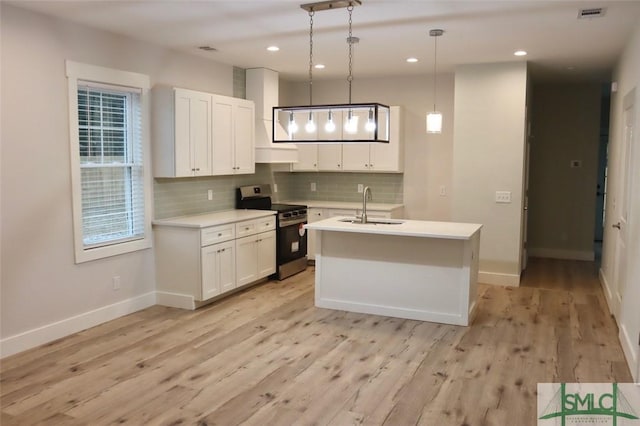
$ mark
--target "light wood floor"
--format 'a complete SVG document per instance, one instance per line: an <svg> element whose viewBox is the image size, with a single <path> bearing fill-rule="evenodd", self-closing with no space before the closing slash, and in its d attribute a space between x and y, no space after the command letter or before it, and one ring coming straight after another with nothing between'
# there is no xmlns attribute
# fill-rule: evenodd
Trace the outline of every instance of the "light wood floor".
<svg viewBox="0 0 640 426"><path fill-rule="evenodd" d="M631 378L618 343L616 326L609 316L592 263L533 259L519 288L481 285L477 317L470 328L318 309L313 306L313 268L282 282L268 282L194 312L156 306L1 361L1 425L63 424L278 425L492 425L535 425L537 382L630 382Z"/></svg>

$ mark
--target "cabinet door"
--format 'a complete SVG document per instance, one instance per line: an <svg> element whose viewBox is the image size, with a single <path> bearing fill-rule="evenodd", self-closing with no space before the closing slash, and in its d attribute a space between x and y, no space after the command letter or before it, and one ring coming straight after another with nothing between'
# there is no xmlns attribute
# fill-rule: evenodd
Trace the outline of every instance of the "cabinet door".
<svg viewBox="0 0 640 426"><path fill-rule="evenodd" d="M211 175L211 98L210 94L181 89L175 89L174 93L175 145L175 177Z"/></svg>
<svg viewBox="0 0 640 426"><path fill-rule="evenodd" d="M400 108L395 105L390 108L390 120L389 139L389 143L375 143L370 145L370 171L382 171L399 172L403 170L403 148L400 118ZM380 132L385 132L388 130L381 127Z"/></svg>
<svg viewBox="0 0 640 426"><path fill-rule="evenodd" d="M236 286L236 266L235 241L230 241L219 245L221 249L220 253L218 253L219 277L220 288L222 293L226 292L235 288Z"/></svg>
<svg viewBox="0 0 640 426"><path fill-rule="evenodd" d="M318 147L318 170L325 171L338 171L342 170L342 144L319 144Z"/></svg>
<svg viewBox="0 0 640 426"><path fill-rule="evenodd" d="M234 135L233 116L233 111L234 107L232 98L213 96L213 128L212 147L213 151L212 160L213 175L226 175L234 173L234 146L233 139Z"/></svg>
<svg viewBox="0 0 640 426"><path fill-rule="evenodd" d="M258 279L258 261L257 238L255 235L241 238L236 240L236 272L237 286L241 286L252 282Z"/></svg>
<svg viewBox="0 0 640 426"><path fill-rule="evenodd" d="M255 172L255 135L254 105L252 101L236 100L237 103L233 111L234 129L234 145L235 149L234 166L234 172L237 174L251 174Z"/></svg>
<svg viewBox="0 0 640 426"><path fill-rule="evenodd" d="M292 171L318 171L318 144L298 144L298 163L292 163Z"/></svg>
<svg viewBox="0 0 640 426"><path fill-rule="evenodd" d="M212 297L219 295L221 292L219 277L219 252L220 248L216 245L208 246L201 249L202 286L202 292L199 300L206 300Z"/></svg>
<svg viewBox="0 0 640 426"><path fill-rule="evenodd" d="M276 272L276 235L275 231L271 231L259 234L258 233L257 248L258 253L257 257L258 259L257 268L257 278L263 278Z"/></svg>
<svg viewBox="0 0 640 426"><path fill-rule="evenodd" d="M225 292L235 288L235 265L234 240L201 248L202 287L202 291L200 300L206 300Z"/></svg>
<svg viewBox="0 0 640 426"><path fill-rule="evenodd" d="M355 143L351 144L343 144L342 149L342 153L343 171L365 171L369 170L370 164L370 159L369 157L371 144L367 143Z"/></svg>

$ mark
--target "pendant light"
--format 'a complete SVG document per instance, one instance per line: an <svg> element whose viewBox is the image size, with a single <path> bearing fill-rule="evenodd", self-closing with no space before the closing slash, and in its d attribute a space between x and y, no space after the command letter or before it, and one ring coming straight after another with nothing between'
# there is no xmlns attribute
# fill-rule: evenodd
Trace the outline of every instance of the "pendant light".
<svg viewBox="0 0 640 426"><path fill-rule="evenodd" d="M301 5L300 7L308 12L310 20L309 35L309 105L301 106L279 106L273 108L274 143L333 143L374 142L389 143L389 130L390 110L388 106L378 103L352 103L353 59L353 45L359 42L359 38L352 35L352 13L355 6L361 5L361 0L331 0ZM346 8L349 14L349 33L347 39L349 49L348 104L313 105L313 48L314 14L319 11L337 9ZM282 133L275 131L276 126L283 121L288 122L286 139L278 136ZM300 131L295 118L305 117L304 131Z"/></svg>
<svg viewBox="0 0 640 426"><path fill-rule="evenodd" d="M313 105L313 22L313 17L315 13L314 9L312 7L308 12L310 20L309 41L309 68L308 72L309 78L309 105ZM315 123L313 115L313 111L308 111L308 120L305 126L306 133L312 134L316 131L317 127Z"/></svg>
<svg viewBox="0 0 640 426"><path fill-rule="evenodd" d="M440 134L442 130L442 113L436 110L437 88L437 38L443 35L444 31L441 29L433 29L429 31L429 35L434 38L434 61L433 84L433 90L434 104L433 111L428 113L426 117L426 132L429 133Z"/></svg>

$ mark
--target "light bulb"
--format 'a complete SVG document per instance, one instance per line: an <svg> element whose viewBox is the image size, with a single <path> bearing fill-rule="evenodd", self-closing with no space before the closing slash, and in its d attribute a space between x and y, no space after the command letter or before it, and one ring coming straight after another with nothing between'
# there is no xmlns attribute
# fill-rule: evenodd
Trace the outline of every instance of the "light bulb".
<svg viewBox="0 0 640 426"><path fill-rule="evenodd" d="M316 131L316 125L314 121L313 122L313 117L312 112L309 112L309 117L307 122L305 125L305 131L308 133L312 133Z"/></svg>
<svg viewBox="0 0 640 426"><path fill-rule="evenodd" d="M294 119L293 112L290 112L290 116L289 120L288 129L290 135L296 133L298 130L298 126Z"/></svg>
<svg viewBox="0 0 640 426"><path fill-rule="evenodd" d="M369 132L373 132L376 128L376 124L374 120L373 114L373 110L371 108L369 111L369 114L367 122L365 125L365 130Z"/></svg>
<svg viewBox="0 0 640 426"><path fill-rule="evenodd" d="M331 133L335 131L336 127L336 126L333 120L332 113L333 112L329 111L328 116L328 120L325 124L325 128L324 126L326 132Z"/></svg>
<svg viewBox="0 0 640 426"><path fill-rule="evenodd" d="M350 134L354 134L357 132L358 124L358 117L353 115L351 111L349 111L349 115L347 119L344 127L346 132Z"/></svg>

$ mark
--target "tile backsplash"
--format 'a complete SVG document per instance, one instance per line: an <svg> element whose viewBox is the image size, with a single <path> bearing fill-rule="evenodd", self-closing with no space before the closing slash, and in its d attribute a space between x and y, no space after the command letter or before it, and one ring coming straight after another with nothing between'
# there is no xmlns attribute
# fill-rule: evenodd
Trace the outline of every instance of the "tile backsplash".
<svg viewBox="0 0 640 426"><path fill-rule="evenodd" d="M270 183L273 189L275 183L279 192L273 194L273 201L300 200L345 201L360 202L362 194L357 192L357 184L371 187L374 203L402 203L403 191L403 174L351 173L313 173L295 173L276 171L279 166L273 167L268 164L256 164L256 173L251 175L223 176L183 178L158 178L154 180L154 206L156 219L231 209L235 208L235 191L238 186ZM208 189L213 191L213 199L208 201ZM316 184L316 191L309 190L312 182Z"/></svg>
<svg viewBox="0 0 640 426"><path fill-rule="evenodd" d="M283 187L289 199L358 202L362 200L362 193L357 192L358 184L371 187L372 192L372 201L378 203L402 203L403 197L403 174L387 173L349 173L331 172L281 173L275 172L278 187ZM311 183L315 183L316 191L311 191Z"/></svg>

